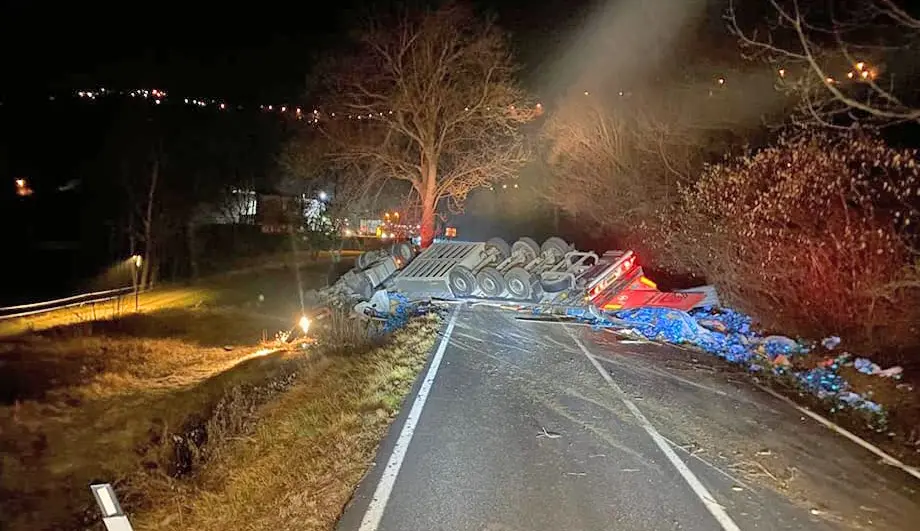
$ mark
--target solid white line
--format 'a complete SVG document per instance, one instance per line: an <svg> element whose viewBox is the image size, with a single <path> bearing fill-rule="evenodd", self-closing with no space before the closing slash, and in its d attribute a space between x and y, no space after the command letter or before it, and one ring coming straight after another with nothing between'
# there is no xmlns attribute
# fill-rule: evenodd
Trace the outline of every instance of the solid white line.
<svg viewBox="0 0 920 531"><path fill-rule="evenodd" d="M566 327L567 332L586 357L606 381L614 390L622 401L679 473L708 510L725 531L739 531L741 530L695 475L672 449L663 437L630 399L599 362L573 333L570 328Z"/></svg>
<svg viewBox="0 0 920 531"><path fill-rule="evenodd" d="M375 491L359 527L359 531L374 531L378 528L413 435L442 359L460 311L458 307L452 314L440 343L418 392Z"/></svg>
<svg viewBox="0 0 920 531"><path fill-rule="evenodd" d="M797 404L790 399L770 389L759 384L754 385L761 390L787 403L799 411L828 428L842 435L848 439L881 458L882 463L899 468L914 477L920 479L920 470L914 467L907 465L879 448L849 431L839 426L827 419Z"/></svg>

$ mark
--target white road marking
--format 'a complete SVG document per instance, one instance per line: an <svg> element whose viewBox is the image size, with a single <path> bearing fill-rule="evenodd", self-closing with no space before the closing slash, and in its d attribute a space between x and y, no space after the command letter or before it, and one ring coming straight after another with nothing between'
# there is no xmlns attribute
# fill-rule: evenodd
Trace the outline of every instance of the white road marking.
<svg viewBox="0 0 920 531"><path fill-rule="evenodd" d="M450 319L433 358L408 415L365 514L360 524L359 531L376 531L379 525L415 430L449 341L460 310L455 309Z"/></svg>
<svg viewBox="0 0 920 531"><path fill-rule="evenodd" d="M596 358L572 332L570 328L566 327L567 332L586 357L606 381L614 390L625 405L683 478L688 485L720 525L724 531L740 531L740 529L720 504L718 504L712 495L674 451L663 437L613 379Z"/></svg>
<svg viewBox="0 0 920 531"><path fill-rule="evenodd" d="M881 461L885 464L899 468L915 478L920 479L920 470L914 467L907 465L874 445L816 413L797 404L790 399L770 389L759 384L755 384L756 387L778 399L785 402L804 414L828 428L836 432L879 457Z"/></svg>

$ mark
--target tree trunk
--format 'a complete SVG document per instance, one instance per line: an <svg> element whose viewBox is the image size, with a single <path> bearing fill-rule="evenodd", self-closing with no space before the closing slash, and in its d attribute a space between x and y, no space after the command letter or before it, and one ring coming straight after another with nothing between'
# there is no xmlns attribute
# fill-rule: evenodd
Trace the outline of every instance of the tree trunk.
<svg viewBox="0 0 920 531"><path fill-rule="evenodd" d="M155 156L153 165L146 209L146 213L144 221L145 254L142 266L141 288L150 288L153 282L152 267L153 243L152 239L153 233L152 227L153 221L153 210L155 195L159 174L159 157Z"/></svg>
<svg viewBox="0 0 920 531"><path fill-rule="evenodd" d="M437 204L436 185L436 181L433 174L426 181L425 191L421 195L421 201L420 242L421 248L428 248L432 243L436 234L436 208Z"/></svg>

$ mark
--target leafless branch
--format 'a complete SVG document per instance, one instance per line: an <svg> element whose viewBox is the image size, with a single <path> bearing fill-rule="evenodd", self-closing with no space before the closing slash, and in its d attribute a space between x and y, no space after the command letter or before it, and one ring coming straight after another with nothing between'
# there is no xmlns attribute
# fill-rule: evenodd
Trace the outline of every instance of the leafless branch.
<svg viewBox="0 0 920 531"><path fill-rule="evenodd" d="M737 37L746 56L766 60L784 70L779 87L800 99L799 115L792 121L804 125L814 124L839 128L855 124L866 126L880 126L920 121L920 107L896 92L905 88L896 86L893 73L882 72L884 53L915 44L920 34L920 21L890 0L874 0L868 9L844 14L843 19L833 16L827 21L811 20L797 0L769 0L776 19L765 23L766 33L740 27L734 2L730 3L725 17L730 31ZM864 35L882 33L893 45L883 46L866 40ZM842 70L844 75L835 75Z"/></svg>

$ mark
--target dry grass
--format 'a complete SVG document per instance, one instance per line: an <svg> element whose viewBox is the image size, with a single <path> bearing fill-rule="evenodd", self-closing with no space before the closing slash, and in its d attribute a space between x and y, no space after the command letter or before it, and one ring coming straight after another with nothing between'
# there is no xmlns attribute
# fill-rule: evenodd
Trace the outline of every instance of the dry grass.
<svg viewBox="0 0 920 531"><path fill-rule="evenodd" d="M328 263L313 262L296 273L283 269L210 279L199 287L166 289L148 294L142 304L159 310L125 314L51 315L0 332L0 528L10 530L99 528L98 515L87 486L94 481L114 482L124 507L138 513L148 529L173 514L180 521L210 521L225 508L208 507L209 500L245 497L243 481L255 481L261 465L284 468L295 446L299 455L289 462L303 468L299 437L305 434L315 447L302 458L330 456L353 476L345 491L334 490L328 499L311 482L328 480L307 474L295 492L313 492L325 511L336 512L363 470L383 430L425 357L435 323L426 319L397 334L390 344L373 347L367 326L334 314L316 326L320 344L308 353L266 350L259 340L291 326L301 309L298 290L323 285L334 271ZM279 473L276 479L290 488L299 477ZM176 492L189 492L187 505L175 507ZM251 458L249 445L258 445L259 460ZM334 465L317 461L317 471Z"/></svg>
<svg viewBox="0 0 920 531"><path fill-rule="evenodd" d="M258 347L262 326L277 326L272 319L240 319L231 311L201 310L173 310L145 315L134 315L122 320L84 323L9 339L0 344L0 373L3 383L0 411L0 448L2 455L0 482L0 513L13 516L5 519L9 529L78 528L77 515L88 502L86 486L93 479L115 480L142 468L164 468L171 450L165 435L180 430L189 419L213 408L227 388L273 377L280 369L282 354L247 359Z"/></svg>
<svg viewBox="0 0 920 531"><path fill-rule="evenodd" d="M239 400L245 414L232 416L252 419L248 424L230 428L236 435L213 440L209 434L208 450L210 457L193 480L174 480L159 474L149 474L135 487L143 490L146 498L132 518L136 530L169 529L227 530L331 529L349 497L374 457L375 449L421 367L436 337L437 317L416 319L384 344L363 349L337 349L333 354L313 356L298 367L296 381L288 391L254 409L251 402Z"/></svg>

